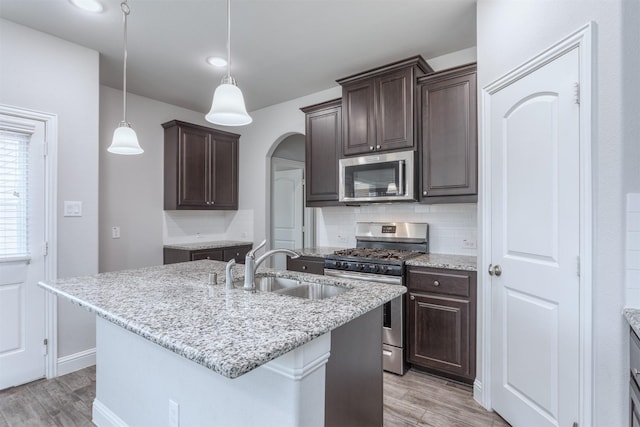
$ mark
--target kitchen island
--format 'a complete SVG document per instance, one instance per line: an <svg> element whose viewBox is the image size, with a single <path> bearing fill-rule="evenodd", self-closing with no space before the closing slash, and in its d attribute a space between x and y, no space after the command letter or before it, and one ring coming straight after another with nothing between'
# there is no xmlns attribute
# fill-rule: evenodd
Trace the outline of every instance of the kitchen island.
<svg viewBox="0 0 640 427"><path fill-rule="evenodd" d="M241 289L225 290L223 284L207 285L211 272L223 279L225 263L203 260L61 280L51 284L40 283L42 287L97 314L97 377L94 422L100 426L151 425L187 426L194 425L324 425L325 369L332 353L345 354L349 349L332 348L332 332L363 322L374 327L373 335L379 334L381 318L380 305L406 292L404 287L264 269L260 273L349 288L348 292L323 300L310 300L268 292L246 293ZM236 278L243 277L242 265L234 268Z"/></svg>

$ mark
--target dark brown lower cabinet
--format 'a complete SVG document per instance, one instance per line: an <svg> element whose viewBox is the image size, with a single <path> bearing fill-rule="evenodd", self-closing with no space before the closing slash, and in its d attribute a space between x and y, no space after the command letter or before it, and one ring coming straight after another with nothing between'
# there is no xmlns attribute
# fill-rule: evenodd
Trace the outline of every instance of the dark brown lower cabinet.
<svg viewBox="0 0 640 427"><path fill-rule="evenodd" d="M301 257L294 259L287 257L287 270L315 274L324 275L324 258L316 257L305 256L301 256Z"/></svg>
<svg viewBox="0 0 640 427"><path fill-rule="evenodd" d="M186 249L166 248L163 249L163 263L168 264L191 261L206 259L226 262L235 258L237 263L244 263L245 256L251 249L253 245L242 245L240 246L235 246L219 248L209 249L190 250Z"/></svg>
<svg viewBox="0 0 640 427"><path fill-rule="evenodd" d="M408 344L408 359L413 366L466 383L474 383L476 368L476 272L410 267L408 274L407 312Z"/></svg>

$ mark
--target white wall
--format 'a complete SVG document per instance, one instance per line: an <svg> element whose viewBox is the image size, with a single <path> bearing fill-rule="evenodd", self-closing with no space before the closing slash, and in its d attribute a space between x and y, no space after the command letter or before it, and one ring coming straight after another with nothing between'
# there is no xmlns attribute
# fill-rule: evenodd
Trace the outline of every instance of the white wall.
<svg viewBox="0 0 640 427"><path fill-rule="evenodd" d="M98 272L98 173L99 57L97 52L27 28L0 18L0 103L52 113L58 115L58 143L57 234L58 278L92 274ZM60 300L58 310L58 356L63 357L95 347L94 316L84 310ZM83 201L83 216L78 218L62 217L63 200Z"/></svg>
<svg viewBox="0 0 640 427"><path fill-rule="evenodd" d="M626 277L625 281L626 285L626 305L635 308L640 308L640 193L627 193L626 212Z"/></svg>
<svg viewBox="0 0 640 427"><path fill-rule="evenodd" d="M628 328L621 314L624 303L624 200L625 188L638 187L637 172L630 172L631 162L638 164L637 152L637 140L625 139L625 126L631 126L623 122L623 95L626 90L637 92L638 69L625 69L629 65L637 65L637 29L639 21L636 2L606 1L555 1L523 0L515 2L508 0L479 0L477 7L477 43L479 88L486 85L580 27L589 21L595 21L596 26L595 109L593 153L594 185L594 232L593 297L595 384L594 402L584 402L589 407L594 407L594 426L620 426L628 424L627 400L628 396L627 338ZM628 88L621 84L621 70L633 77ZM635 153L635 160L623 160L626 152ZM630 37L627 45L623 41L623 33ZM637 95L630 103L637 108ZM628 63L628 58L633 58L634 63Z"/></svg>

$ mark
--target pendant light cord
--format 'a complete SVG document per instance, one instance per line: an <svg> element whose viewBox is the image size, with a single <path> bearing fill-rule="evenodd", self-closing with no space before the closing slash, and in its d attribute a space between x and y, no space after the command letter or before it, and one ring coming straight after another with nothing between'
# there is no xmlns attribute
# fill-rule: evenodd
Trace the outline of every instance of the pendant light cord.
<svg viewBox="0 0 640 427"><path fill-rule="evenodd" d="M231 14L230 7L230 0L227 0L227 77L230 81L231 56L231 21L230 14Z"/></svg>
<svg viewBox="0 0 640 427"><path fill-rule="evenodd" d="M124 53L123 68L123 122L128 126L127 119L127 58L128 54L127 49L127 18L130 12L130 9L128 5L126 0L121 3L121 9L123 13L124 33L123 49Z"/></svg>

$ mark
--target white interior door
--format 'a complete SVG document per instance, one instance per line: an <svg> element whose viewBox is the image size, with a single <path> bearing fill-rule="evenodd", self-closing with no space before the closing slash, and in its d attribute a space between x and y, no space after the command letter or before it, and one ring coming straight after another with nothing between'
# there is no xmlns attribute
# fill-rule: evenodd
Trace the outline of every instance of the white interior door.
<svg viewBox="0 0 640 427"><path fill-rule="evenodd" d="M45 190L44 123L39 121L22 120L0 114L0 389L28 382L45 376L45 292L37 286L38 281L45 280Z"/></svg>
<svg viewBox="0 0 640 427"><path fill-rule="evenodd" d="M303 185L303 169L299 169L278 170L274 169L274 178L272 208L273 206L272 223L273 230L272 233L273 238L272 248L279 248L294 249L303 247L303 216L304 208ZM274 258L273 263L273 267L279 269L286 270L286 256L282 254L277 254Z"/></svg>
<svg viewBox="0 0 640 427"><path fill-rule="evenodd" d="M494 266L492 279L491 384L492 407L514 426L571 426L579 417L579 267L578 256L580 252L579 109L574 87L579 80L579 56L577 47L492 94L490 101L491 199L491 262Z"/></svg>

